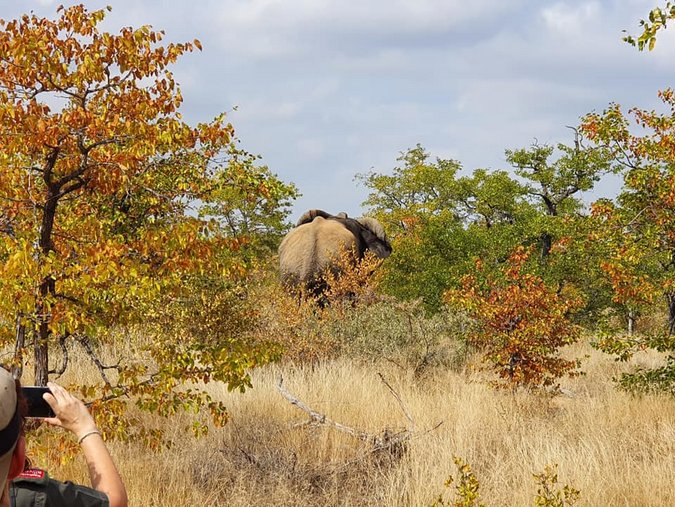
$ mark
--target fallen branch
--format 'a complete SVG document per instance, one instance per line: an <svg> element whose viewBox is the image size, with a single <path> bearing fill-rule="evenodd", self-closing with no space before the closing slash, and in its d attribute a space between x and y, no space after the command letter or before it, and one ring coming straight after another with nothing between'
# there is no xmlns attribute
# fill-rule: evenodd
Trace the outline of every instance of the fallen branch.
<svg viewBox="0 0 675 507"><path fill-rule="evenodd" d="M332 427L338 430L349 434L363 441L371 441L374 437L367 433L356 430L331 420L324 414L322 414L312 409L288 391L283 385L283 378L280 376L277 386L277 388L283 397L287 399L289 402L305 412L310 416L310 420L299 425L313 425L324 424Z"/></svg>
<svg viewBox="0 0 675 507"><path fill-rule="evenodd" d="M415 425L414 420L406 408L400 396L385 379L382 374L378 374L382 381L396 399L410 424L408 429L396 432L386 428L381 433L376 435L361 431L331 420L325 415L313 409L289 392L283 385L283 378L279 377L277 388L283 397L291 403L309 415L310 419L295 426L316 425L326 425L355 437L364 442L370 442L372 446L371 453L382 450L388 449L392 455L402 456L406 449L407 440L420 435L415 433ZM421 433L425 434L438 428L442 424L442 420L432 428Z"/></svg>

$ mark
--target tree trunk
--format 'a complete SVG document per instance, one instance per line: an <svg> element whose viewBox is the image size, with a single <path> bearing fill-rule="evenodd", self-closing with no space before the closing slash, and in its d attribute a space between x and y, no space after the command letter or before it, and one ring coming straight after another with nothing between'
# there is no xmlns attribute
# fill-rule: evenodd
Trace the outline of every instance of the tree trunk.
<svg viewBox="0 0 675 507"><path fill-rule="evenodd" d="M40 286L40 296L41 300L36 307L37 321L39 324L36 332L34 336L34 352L35 364L34 368L35 378L35 385L40 386L46 386L48 379L48 353L49 339L51 332L49 328L49 323L51 319L49 311L44 303L45 299L50 295L54 293L55 285L54 280L47 276L42 282Z"/></svg>
<svg viewBox="0 0 675 507"><path fill-rule="evenodd" d="M636 322L637 318L636 313L631 309L629 309L628 312L627 316L628 328L628 335L632 337L635 332Z"/></svg>
<svg viewBox="0 0 675 507"><path fill-rule="evenodd" d="M549 256L552 245L553 238L551 234L547 232L543 232L541 236L541 260L547 260L548 256Z"/></svg>
<svg viewBox="0 0 675 507"><path fill-rule="evenodd" d="M23 372L23 350L25 346L25 323L22 322L22 314L18 312L16 320L16 333L15 344L14 363L11 368L13 377L16 379L21 379Z"/></svg>
<svg viewBox="0 0 675 507"><path fill-rule="evenodd" d="M669 292L665 294L668 306L668 313L669 317L668 324L669 335L675 334L675 292Z"/></svg>
<svg viewBox="0 0 675 507"><path fill-rule="evenodd" d="M48 274L42 281L39 288L39 298L36 305L35 312L37 327L33 340L35 365L34 363L35 385L46 386L48 379L48 372L49 356L48 351L50 332L49 325L51 318L50 311L46 303L47 299L55 293L55 280ZM52 236L56 212L58 188L51 188L44 208L39 238L40 255L47 256L53 249Z"/></svg>

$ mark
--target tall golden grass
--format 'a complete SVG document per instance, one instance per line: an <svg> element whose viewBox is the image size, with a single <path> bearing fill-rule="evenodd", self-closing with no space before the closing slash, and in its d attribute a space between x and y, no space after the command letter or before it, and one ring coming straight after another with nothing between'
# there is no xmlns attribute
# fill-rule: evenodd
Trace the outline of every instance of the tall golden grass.
<svg viewBox="0 0 675 507"><path fill-rule="evenodd" d="M254 388L243 394L229 392L221 385L206 386L214 396L227 402L232 418L228 425L196 441L185 429L185 415L165 422L174 447L153 454L138 445L114 443L110 446L128 488L131 506L197 505L428 506L443 489L448 475L456 473L452 456L460 456L471 465L480 483L481 497L487 506L531 506L537 488L532 474L541 472L547 464L558 464L559 481L581 490L580 506L665 506L675 504L675 399L657 395L632 396L616 389L611 378L631 365L615 363L611 358L579 343L572 352L576 355L589 354L583 366L586 376L561 381L566 394L550 398L527 392L496 391L482 381L482 375L468 368L457 371L437 367L421 379L389 362L352 361L342 358L306 366L271 365L253 373ZM325 425L297 425L308 420L307 415L284 399L275 387L280 376L291 393L332 420L373 435L410 426L400 406L378 376L380 372L399 394L415 423L414 432L403 455L373 451L372 445ZM34 459L35 465L47 468L53 477L87 483L86 468L81 458L64 465ZM83 358L76 358L79 381L95 379L96 373ZM634 360L645 363L659 359L647 354Z"/></svg>

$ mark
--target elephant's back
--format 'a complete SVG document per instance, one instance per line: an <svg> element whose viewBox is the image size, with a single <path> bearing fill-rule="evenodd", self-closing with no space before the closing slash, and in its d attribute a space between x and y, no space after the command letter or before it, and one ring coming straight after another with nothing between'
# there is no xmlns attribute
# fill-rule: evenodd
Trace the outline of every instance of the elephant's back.
<svg viewBox="0 0 675 507"><path fill-rule="evenodd" d="M355 245L355 239L353 235L339 220L328 220L317 216L312 222L300 225L289 232L282 242L279 248L279 259L282 276L286 278L291 277L308 282L321 273L330 263L333 258L338 255L342 248L350 249Z"/></svg>

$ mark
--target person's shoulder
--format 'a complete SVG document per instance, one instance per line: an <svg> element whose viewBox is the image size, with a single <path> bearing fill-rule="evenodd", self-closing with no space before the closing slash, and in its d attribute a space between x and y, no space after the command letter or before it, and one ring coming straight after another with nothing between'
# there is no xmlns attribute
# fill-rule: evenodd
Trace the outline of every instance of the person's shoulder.
<svg viewBox="0 0 675 507"><path fill-rule="evenodd" d="M40 505L45 505L46 499L46 491L50 480L46 471L36 468L32 468L23 471L20 475L13 479L10 485L10 495L13 500L13 504L17 507Z"/></svg>
<svg viewBox="0 0 675 507"><path fill-rule="evenodd" d="M42 490L49 484L50 478L46 471L36 468L31 468L25 470L18 476L12 480L11 485L12 487Z"/></svg>
<svg viewBox="0 0 675 507"><path fill-rule="evenodd" d="M63 482L50 478L46 471L38 469L30 469L25 471L13 481L12 485L16 500L16 507L45 504L37 502L37 497L40 496L49 502L45 505L64 506L95 507L106 507L110 504L107 495L91 488L73 483L69 481Z"/></svg>
<svg viewBox="0 0 675 507"><path fill-rule="evenodd" d="M68 481L64 482L58 481L53 479L49 479L49 483L47 487L47 495L49 499L58 498L62 500L64 506L100 507L107 507L109 504L109 500L106 494L95 490L91 488Z"/></svg>

